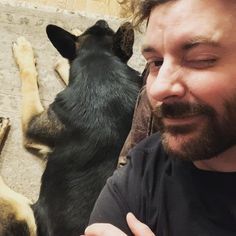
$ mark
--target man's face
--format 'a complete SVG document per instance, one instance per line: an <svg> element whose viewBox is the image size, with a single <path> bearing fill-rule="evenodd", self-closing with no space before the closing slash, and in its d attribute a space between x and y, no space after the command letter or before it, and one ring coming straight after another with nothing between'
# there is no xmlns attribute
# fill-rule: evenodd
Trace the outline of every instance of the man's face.
<svg viewBox="0 0 236 236"><path fill-rule="evenodd" d="M200 160L212 158L236 145L236 127L235 123L236 117L236 33L235 29L236 21L236 4L234 0L208 0L176 0L158 6L153 9L150 16L143 48L143 54L149 64L150 73L147 79L147 91L150 103L157 118L164 146L167 152L176 157L189 160Z"/></svg>

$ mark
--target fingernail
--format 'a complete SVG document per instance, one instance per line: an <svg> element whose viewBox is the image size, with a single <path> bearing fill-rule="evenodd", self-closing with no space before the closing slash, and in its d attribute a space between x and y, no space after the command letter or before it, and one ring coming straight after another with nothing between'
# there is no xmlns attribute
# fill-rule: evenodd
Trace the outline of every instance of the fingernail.
<svg viewBox="0 0 236 236"><path fill-rule="evenodd" d="M131 218L136 219L135 215L133 213L129 212L128 214L127 212L127 217Z"/></svg>

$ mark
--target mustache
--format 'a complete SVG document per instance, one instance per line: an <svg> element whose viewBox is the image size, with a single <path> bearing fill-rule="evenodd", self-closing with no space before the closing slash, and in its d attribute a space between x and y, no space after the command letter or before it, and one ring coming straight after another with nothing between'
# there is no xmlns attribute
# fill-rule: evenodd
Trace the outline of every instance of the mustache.
<svg viewBox="0 0 236 236"><path fill-rule="evenodd" d="M180 102L174 102L172 103L161 103L163 104L157 106L153 108L153 113L158 119L165 118L181 118L188 117L196 115L203 115L207 116L214 117L216 112L213 108L205 104L196 103Z"/></svg>

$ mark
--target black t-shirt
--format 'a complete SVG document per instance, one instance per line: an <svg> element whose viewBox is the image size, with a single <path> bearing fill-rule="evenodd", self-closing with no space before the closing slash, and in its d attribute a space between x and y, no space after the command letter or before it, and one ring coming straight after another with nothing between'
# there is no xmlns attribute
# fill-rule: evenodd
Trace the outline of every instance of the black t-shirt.
<svg viewBox="0 0 236 236"><path fill-rule="evenodd" d="M113 224L129 235L132 235L126 223L126 213L131 212L141 221L148 225L155 234L159 236L236 236L236 173L223 173L199 170L191 162L174 159L166 155L160 141L158 133L144 140L133 149L130 153L127 165L116 171L112 177L108 179L107 183L96 203L90 219L90 224L96 222Z"/></svg>

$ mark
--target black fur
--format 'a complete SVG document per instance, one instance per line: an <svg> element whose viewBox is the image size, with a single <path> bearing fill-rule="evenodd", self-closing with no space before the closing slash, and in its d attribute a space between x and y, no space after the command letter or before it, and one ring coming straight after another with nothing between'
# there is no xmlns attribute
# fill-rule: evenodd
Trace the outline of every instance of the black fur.
<svg viewBox="0 0 236 236"><path fill-rule="evenodd" d="M23 221L20 221L15 219L14 221L9 220L7 223L8 223L8 227L4 229L0 235L3 236L30 236L29 228L28 227L27 222Z"/></svg>
<svg viewBox="0 0 236 236"><path fill-rule="evenodd" d="M119 153L131 126L132 117L136 99L142 82L137 72L132 69L125 63L131 56L133 43L124 39L121 34L133 41L133 32L128 24L114 33L105 21L100 20L80 36L76 37L56 26L50 25L47 29L48 37L63 56L69 59L71 63L69 85L62 92L58 94L55 100L50 106L49 110L56 114L57 118L63 125L63 129L56 133L56 138L53 142L54 150L48 157L48 162L42 180L39 199L33 207L37 223L39 236L70 236L82 234L88 222L89 216L95 201L106 180L113 172L116 167ZM41 134L28 131L35 138Z"/></svg>

